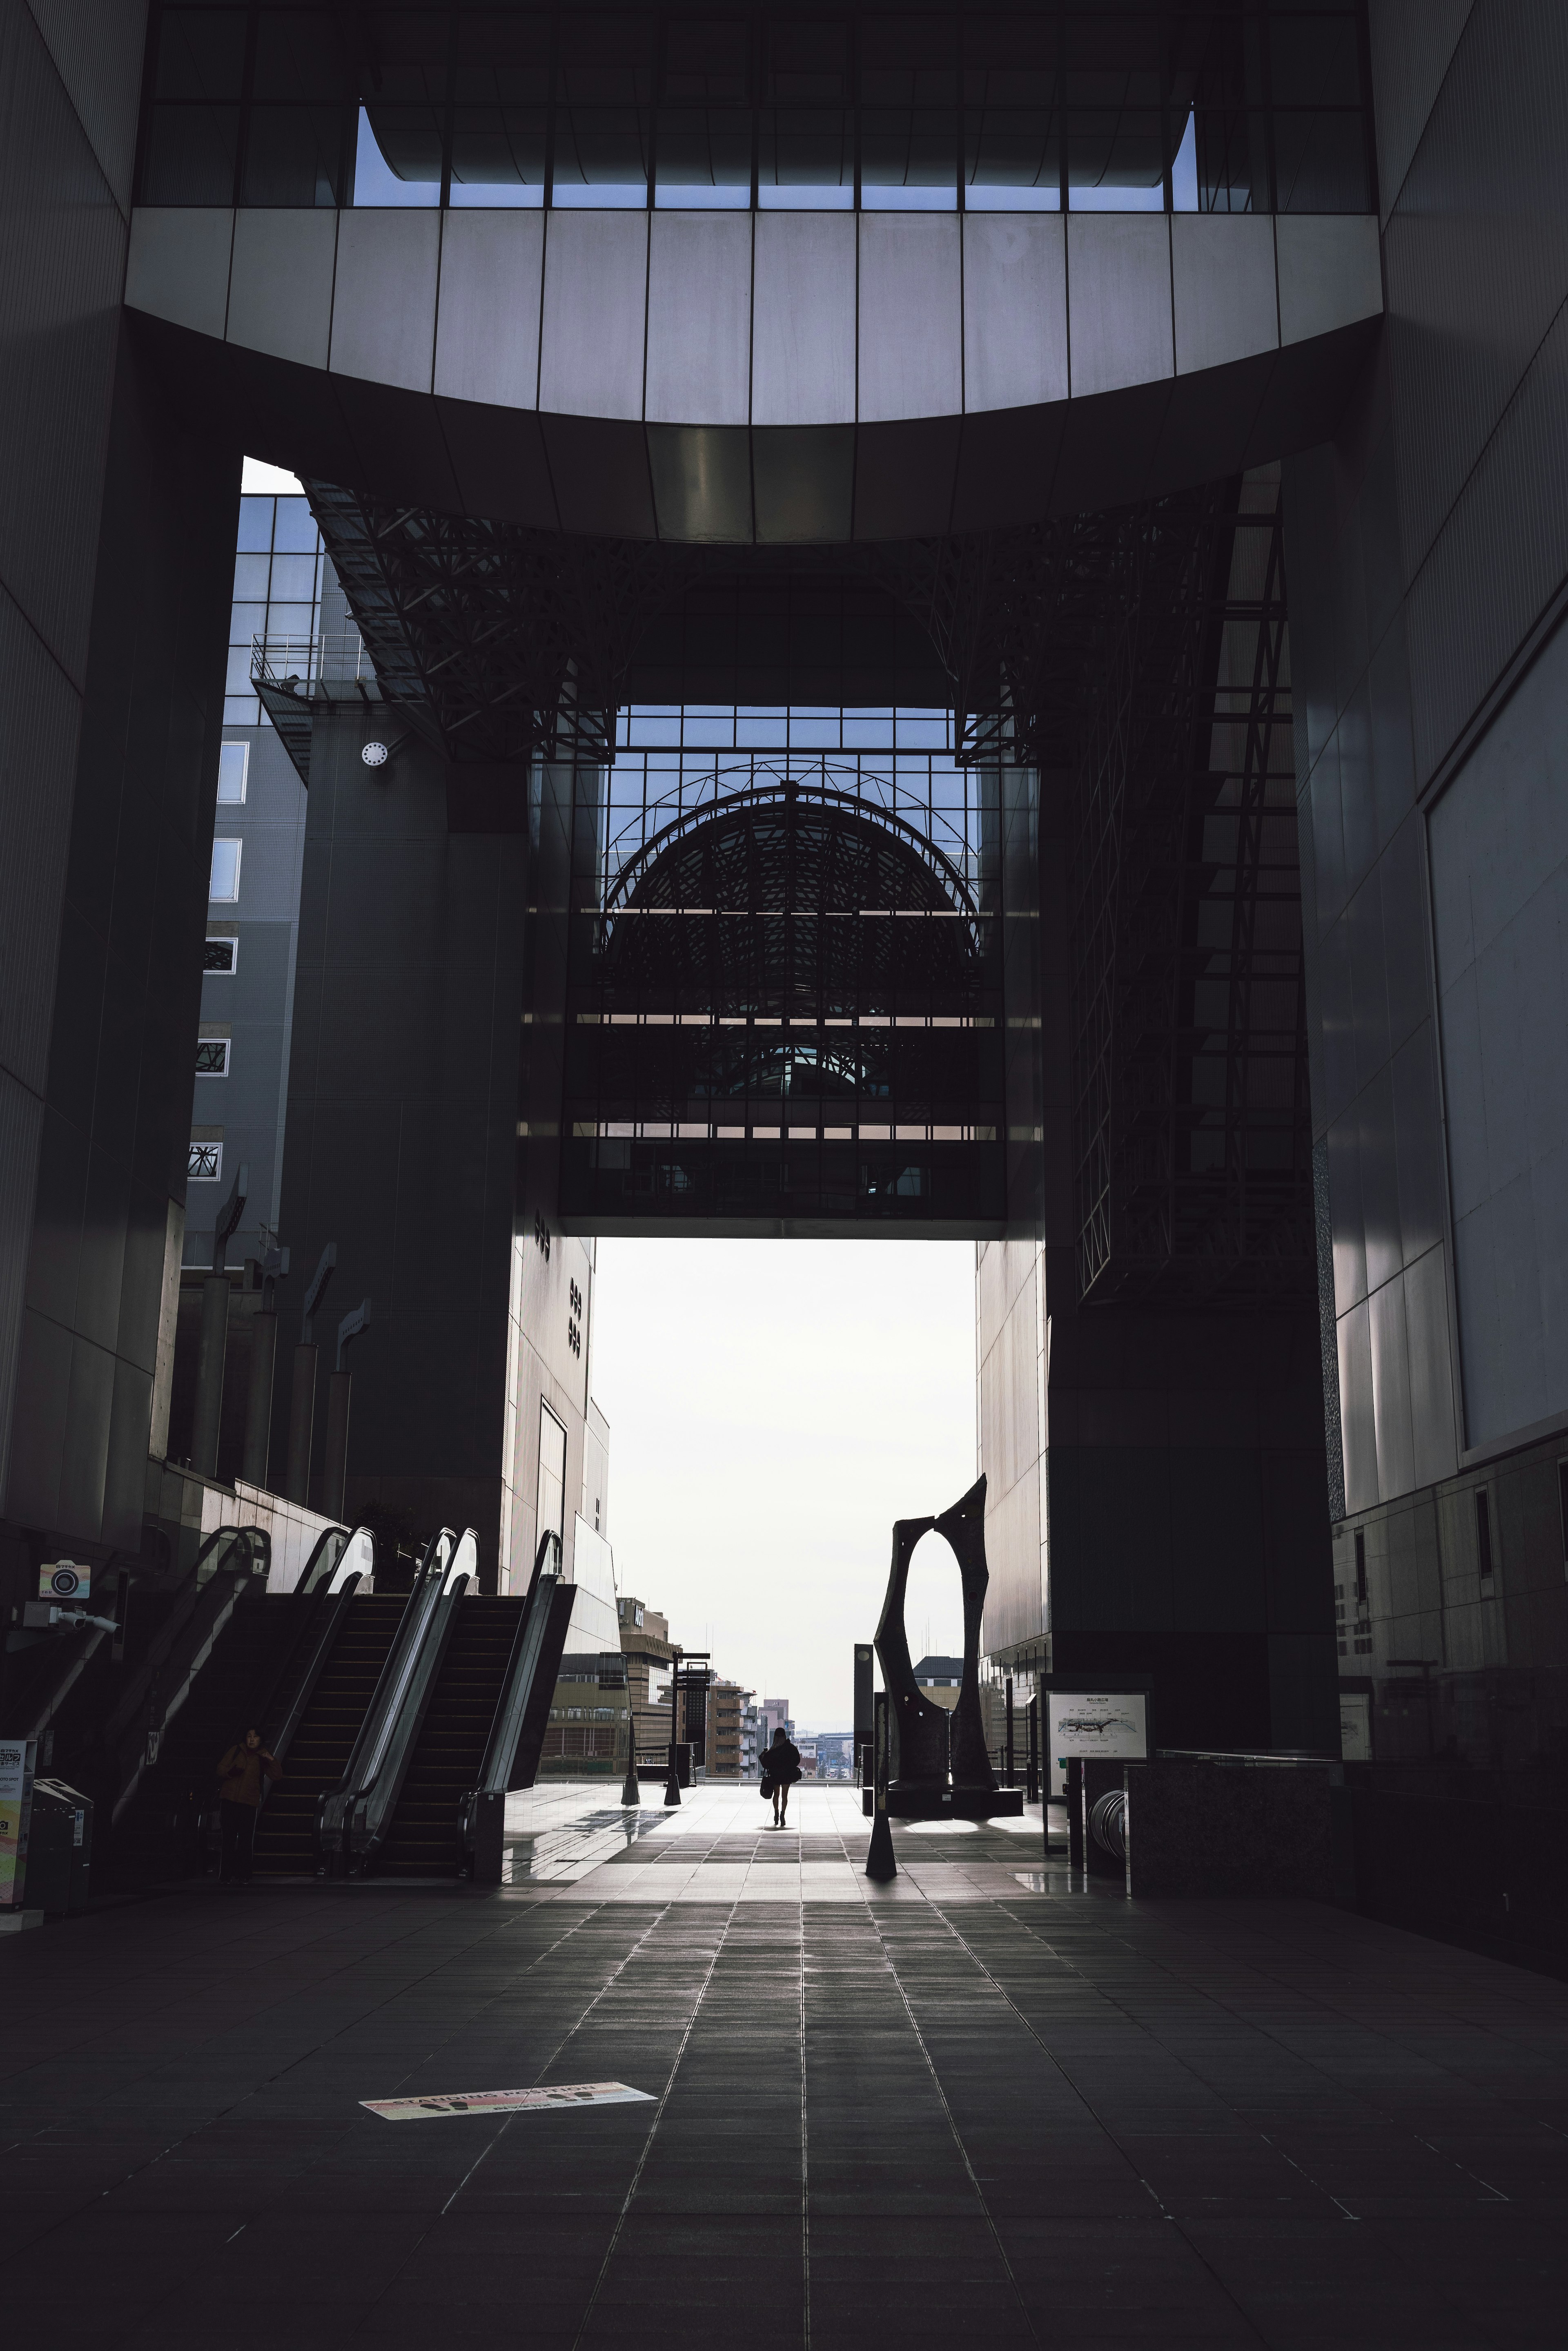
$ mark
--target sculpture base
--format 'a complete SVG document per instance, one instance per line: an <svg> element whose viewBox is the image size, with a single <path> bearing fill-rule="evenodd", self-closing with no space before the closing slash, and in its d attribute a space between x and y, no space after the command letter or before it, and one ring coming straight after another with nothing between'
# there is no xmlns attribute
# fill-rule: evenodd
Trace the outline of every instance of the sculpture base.
<svg viewBox="0 0 1568 2351"><path fill-rule="evenodd" d="M1018 1789L986 1789L975 1786L903 1785L894 1781L888 1790L887 1810L892 1819L926 1820L945 1818L979 1819L1022 1816L1024 1794ZM874 1814L874 1791L863 1788L863 1812L867 1818Z"/></svg>

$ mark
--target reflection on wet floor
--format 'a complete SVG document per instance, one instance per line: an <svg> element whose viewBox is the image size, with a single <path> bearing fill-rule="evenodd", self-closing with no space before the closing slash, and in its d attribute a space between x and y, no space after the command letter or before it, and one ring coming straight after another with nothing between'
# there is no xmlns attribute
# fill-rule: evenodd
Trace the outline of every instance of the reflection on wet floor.
<svg viewBox="0 0 1568 2351"><path fill-rule="evenodd" d="M504 1837L503 1883L511 1885L569 1881L578 1878L645 1836L664 1816L619 1805L616 1782L607 1778L586 1782L547 1782L507 1795Z"/></svg>
<svg viewBox="0 0 1568 2351"><path fill-rule="evenodd" d="M787 1825L775 1830L752 1787L703 1782L685 1791L680 1806L667 1809L651 1791L639 1808L620 1805L612 1780L551 1782L507 1797L502 1883L515 1887L568 1884L595 1876L595 1891L614 1899L629 1898L639 1890L674 1892L669 1868L677 1864L692 1895L734 1875L752 1892L784 1893L786 1878L826 1895L829 1877L858 1888L870 1827L858 1789L836 1784L798 1790ZM965 1822L894 1823L896 1844L917 1835L908 1855L921 1870L961 1860L1014 1878L1019 1836L1031 1840L1040 1855L1043 1825L1054 1875L1056 1853L1066 1858L1065 1808L1028 1806L1023 1814L979 1824Z"/></svg>

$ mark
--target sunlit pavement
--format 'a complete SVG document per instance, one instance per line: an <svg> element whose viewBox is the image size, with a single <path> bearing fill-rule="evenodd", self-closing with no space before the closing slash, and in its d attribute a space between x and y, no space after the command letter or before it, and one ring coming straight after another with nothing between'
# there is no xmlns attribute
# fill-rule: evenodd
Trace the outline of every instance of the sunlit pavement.
<svg viewBox="0 0 1568 2351"><path fill-rule="evenodd" d="M867 1828L853 1792L797 1788L781 1834L753 1791L699 1786L667 1815L655 1789L629 1823L605 1785L544 1792L510 1825L514 1882L496 1891L392 1885L260 1886L235 1897L187 1887L0 1943L13 2015L31 2021L0 2053L0 2190L6 2216L0 2301L10 2342L238 2351L325 2345L681 2345L715 2329L778 2346L1051 2345L1489 2346L1563 2342L1568 2173L1568 1987L1311 1903L1127 1903L1109 1880L1074 1889L1039 1825L895 1832L899 1877L874 1889L861 1876ZM387 2123L360 2100L611 2080L649 2093L648 2103Z"/></svg>

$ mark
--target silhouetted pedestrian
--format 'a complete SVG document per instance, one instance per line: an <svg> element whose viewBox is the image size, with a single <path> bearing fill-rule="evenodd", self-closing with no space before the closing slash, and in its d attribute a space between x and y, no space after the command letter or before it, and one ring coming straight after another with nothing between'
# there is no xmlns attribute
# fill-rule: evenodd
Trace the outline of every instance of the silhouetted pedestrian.
<svg viewBox="0 0 1568 2351"><path fill-rule="evenodd" d="M250 1883L254 1832L265 1781L275 1782L283 1777L281 1767L263 1745L259 1731L253 1727L224 1753L218 1765L221 1831L221 1883Z"/></svg>
<svg viewBox="0 0 1568 2351"><path fill-rule="evenodd" d="M763 1775L773 1797L774 1828L784 1826L789 1789L802 1776L800 1752L781 1725L774 1729L771 1745L764 1750Z"/></svg>

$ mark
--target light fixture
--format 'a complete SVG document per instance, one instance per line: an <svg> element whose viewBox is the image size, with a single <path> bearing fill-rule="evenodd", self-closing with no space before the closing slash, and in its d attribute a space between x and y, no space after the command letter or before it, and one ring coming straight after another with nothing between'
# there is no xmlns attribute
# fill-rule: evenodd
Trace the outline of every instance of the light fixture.
<svg viewBox="0 0 1568 2351"><path fill-rule="evenodd" d="M368 768L378 768L385 765L389 758L389 748L386 743L377 738L364 743L361 752L361 759Z"/></svg>

